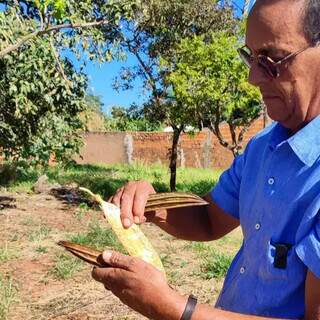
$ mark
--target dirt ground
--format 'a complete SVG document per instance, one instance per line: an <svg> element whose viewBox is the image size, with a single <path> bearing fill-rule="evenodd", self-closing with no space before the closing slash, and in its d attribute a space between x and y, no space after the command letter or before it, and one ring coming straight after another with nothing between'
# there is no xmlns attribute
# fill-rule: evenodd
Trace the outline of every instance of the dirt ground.
<svg viewBox="0 0 320 320"><path fill-rule="evenodd" d="M91 266L85 265L69 279L65 280L56 278L51 271L55 267L57 256L64 251L56 243L60 240L65 239L72 234L84 232L88 229L88 222L94 218L107 227L107 224L98 211L89 209L79 215L79 207L46 194L16 194L1 192L0 197L0 249L6 253L7 258L0 260L0 275L11 278L16 292L14 300L10 308L8 319L44 319L75 320L108 319L112 320L137 319L146 319L124 305L100 284L93 281L90 275ZM197 273L199 262L195 252L189 249L185 241L177 240L165 234L156 227L151 225L144 225L143 230L161 256L166 256L166 269L170 283L183 294L193 293L197 296L200 302L213 304L222 286L222 279L203 280ZM235 237L241 237L238 232Z"/></svg>

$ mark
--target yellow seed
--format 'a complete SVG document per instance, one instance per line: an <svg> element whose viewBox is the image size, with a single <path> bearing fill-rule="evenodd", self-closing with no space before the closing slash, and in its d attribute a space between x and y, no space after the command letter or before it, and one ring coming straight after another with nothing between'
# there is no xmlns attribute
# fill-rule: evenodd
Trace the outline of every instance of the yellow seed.
<svg viewBox="0 0 320 320"><path fill-rule="evenodd" d="M138 225L134 224L128 229L124 229L120 217L120 209L116 206L103 200L99 195L95 195L89 190L85 188L80 188L80 190L88 193L98 202L104 213L105 218L106 218L115 234L124 247L131 256L138 257L154 266L159 270L165 273L161 260L159 256L154 249L151 243L143 233Z"/></svg>

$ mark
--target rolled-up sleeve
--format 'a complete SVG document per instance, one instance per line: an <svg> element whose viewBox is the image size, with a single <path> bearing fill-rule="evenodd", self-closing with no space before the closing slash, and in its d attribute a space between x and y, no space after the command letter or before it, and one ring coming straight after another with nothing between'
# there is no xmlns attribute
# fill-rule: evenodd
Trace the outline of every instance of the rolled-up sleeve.
<svg viewBox="0 0 320 320"><path fill-rule="evenodd" d="M214 202L222 209L229 214L235 218L239 219L239 198L240 188L242 173L244 165L245 154L244 154L237 157L234 161L230 168L221 175L219 180L215 187L211 191L211 196Z"/></svg>
<svg viewBox="0 0 320 320"><path fill-rule="evenodd" d="M320 214L318 214L317 221L314 226L308 234L297 244L296 248L296 252L299 257L309 270L319 278L320 278Z"/></svg>

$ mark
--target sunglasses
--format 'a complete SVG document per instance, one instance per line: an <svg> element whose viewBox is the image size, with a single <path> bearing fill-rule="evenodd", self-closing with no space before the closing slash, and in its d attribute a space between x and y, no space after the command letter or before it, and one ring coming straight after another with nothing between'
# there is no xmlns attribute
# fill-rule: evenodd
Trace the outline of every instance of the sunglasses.
<svg viewBox="0 0 320 320"><path fill-rule="evenodd" d="M258 66L266 72L266 74L275 79L279 77L280 75L280 66L284 63L293 58L304 51L310 47L308 47L304 48L294 53L291 53L280 60L276 62L272 59L269 57L265 55L261 55L261 54L256 57L253 56L250 49L246 46L244 46L238 49L238 53L242 61L250 68L251 68L253 63L256 62Z"/></svg>

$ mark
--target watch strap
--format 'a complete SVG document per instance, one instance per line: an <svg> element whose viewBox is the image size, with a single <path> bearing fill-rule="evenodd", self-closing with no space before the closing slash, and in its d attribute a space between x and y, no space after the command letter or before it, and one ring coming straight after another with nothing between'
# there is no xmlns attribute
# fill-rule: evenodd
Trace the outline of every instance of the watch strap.
<svg viewBox="0 0 320 320"><path fill-rule="evenodd" d="M192 315L195 309L197 303L197 299L193 294L189 295L185 308L180 320L191 320Z"/></svg>

